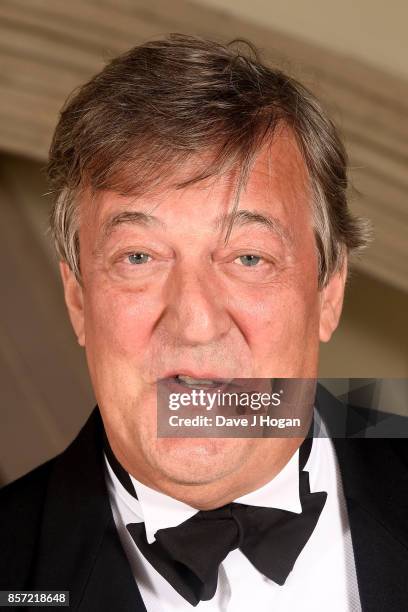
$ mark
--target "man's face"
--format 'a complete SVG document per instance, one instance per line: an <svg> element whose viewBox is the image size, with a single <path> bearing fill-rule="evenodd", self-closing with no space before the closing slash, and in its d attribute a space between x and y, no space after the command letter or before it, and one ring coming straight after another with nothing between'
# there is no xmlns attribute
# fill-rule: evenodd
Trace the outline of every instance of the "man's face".
<svg viewBox="0 0 408 612"><path fill-rule="evenodd" d="M318 290L318 269L315 241L311 220L311 195L304 163L293 138L283 132L270 147L263 150L252 169L245 190L241 193L238 211L227 243L225 237L234 197L234 182L227 175L181 189L169 189L139 198L122 197L110 192L101 192L93 203L85 199L81 204L80 261L83 283L81 289L63 264L63 275L71 317L80 343L85 345L92 382L109 437L119 457L135 476L153 485L166 480L181 483L207 483L229 477L269 453L270 461L294 440L214 439L156 439L156 384L158 379L179 375L197 378L270 377L315 377L317 372L319 333L327 336L325 293Z"/></svg>

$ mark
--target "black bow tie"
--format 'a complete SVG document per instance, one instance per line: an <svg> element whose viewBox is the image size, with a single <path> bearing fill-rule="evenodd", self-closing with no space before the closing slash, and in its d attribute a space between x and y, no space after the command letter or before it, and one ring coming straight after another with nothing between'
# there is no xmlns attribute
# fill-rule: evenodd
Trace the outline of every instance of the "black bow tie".
<svg viewBox="0 0 408 612"><path fill-rule="evenodd" d="M127 525L127 529L141 552L156 570L172 585L175 590L194 606L202 600L210 600L214 595L217 588L219 566L231 550L238 548L261 573L280 585L284 584L298 557L314 530L327 498L327 492L310 493L308 472L303 471L312 443L312 438L306 438L300 448L300 462L299 485L302 513L298 514L280 509L252 506L232 502L214 510L197 512L194 516L177 526L158 530L155 535L155 540L151 545L147 541L144 523L132 523ZM108 459L116 474L128 490L135 492L129 476L117 462L111 450Z"/></svg>

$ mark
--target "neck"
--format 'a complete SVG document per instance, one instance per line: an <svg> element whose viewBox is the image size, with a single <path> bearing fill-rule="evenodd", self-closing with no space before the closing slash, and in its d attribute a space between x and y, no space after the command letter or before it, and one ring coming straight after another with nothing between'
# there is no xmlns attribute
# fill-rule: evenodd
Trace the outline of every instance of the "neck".
<svg viewBox="0 0 408 612"><path fill-rule="evenodd" d="M128 465L126 457L122 456L119 450L111 449L112 444L105 436L105 448L108 459L118 478L129 492L135 496L135 492L129 474L145 485L199 510L209 510L220 507L263 486L277 475L285 466L301 445L300 470L304 467L310 450L311 438L303 444L304 438L289 438L257 440L260 452L253 453L240 470L210 482L200 483L191 483L181 482L167 477L162 472L145 469L140 469L141 465L134 466Z"/></svg>

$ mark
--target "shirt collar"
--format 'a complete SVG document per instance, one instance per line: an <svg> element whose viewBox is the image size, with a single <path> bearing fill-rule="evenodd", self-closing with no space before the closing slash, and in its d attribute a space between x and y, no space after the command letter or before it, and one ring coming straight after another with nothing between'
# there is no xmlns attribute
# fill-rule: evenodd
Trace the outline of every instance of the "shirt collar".
<svg viewBox="0 0 408 612"><path fill-rule="evenodd" d="M130 475L131 481L136 491L137 499L127 491L113 471L105 456L106 464L113 486L114 494L119 495L134 517L134 522L144 522L147 541L151 544L155 539L155 532L161 529L177 526L197 513L197 509L145 485ZM271 507L298 513L302 511L299 494L299 450L297 450L289 461L275 477L263 486L232 501L255 506Z"/></svg>

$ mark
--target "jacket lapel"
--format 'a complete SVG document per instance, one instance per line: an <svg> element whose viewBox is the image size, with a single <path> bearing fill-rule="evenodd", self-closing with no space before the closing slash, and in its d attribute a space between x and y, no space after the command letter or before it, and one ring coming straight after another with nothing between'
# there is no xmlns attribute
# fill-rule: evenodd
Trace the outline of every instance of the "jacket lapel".
<svg viewBox="0 0 408 612"><path fill-rule="evenodd" d="M105 483L102 448L102 423L97 408L74 442L56 460L53 466L45 503L35 572L30 585L31 589L70 590L70 609L77 612L99 611L104 612L146 611L114 524ZM383 609L392 612L399 612L407 607L408 545L407 527L408 507L408 470L403 458L405 440L334 438L333 441L339 464L347 506L355 559L358 583L363 612L376 612ZM322 407L322 395L319 391L317 406L320 413L326 409L324 420L338 419L339 412Z"/></svg>
<svg viewBox="0 0 408 612"><path fill-rule="evenodd" d="M376 612L381 609L390 612L400 612L408 608L408 474L406 440L385 438L370 439L349 437L360 435L371 418L369 412L356 408L346 407L324 389L320 388L317 395L316 406L327 426L332 438L339 465L347 508L354 553L359 591L363 612ZM400 419L406 429L407 419Z"/></svg>
<svg viewBox="0 0 408 612"><path fill-rule="evenodd" d="M405 444L405 440L333 439L340 469L347 506L355 559L360 596L364 612L383 610L399 612L407 608L408 602L407 578L408 574L408 539L407 535L408 499L408 470L392 447Z"/></svg>
<svg viewBox="0 0 408 612"><path fill-rule="evenodd" d="M48 590L70 590L70 609L81 612L90 610L124 612L130 609L141 612L146 610L119 539L114 523L105 482L102 447L102 424L98 409L95 409L88 421L72 444L56 460L52 470L44 508L42 527L35 573L32 580L33 588Z"/></svg>

